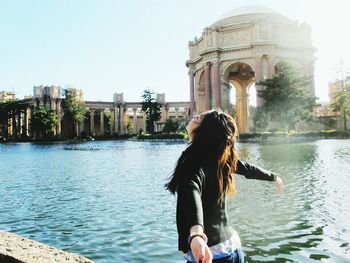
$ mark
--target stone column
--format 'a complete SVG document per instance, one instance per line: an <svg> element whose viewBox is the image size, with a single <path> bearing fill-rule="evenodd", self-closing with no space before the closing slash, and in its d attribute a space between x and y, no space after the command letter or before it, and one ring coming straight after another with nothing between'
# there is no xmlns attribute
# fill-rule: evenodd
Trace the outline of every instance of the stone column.
<svg viewBox="0 0 350 263"><path fill-rule="evenodd" d="M146 121L147 119L146 114L147 113L143 112L143 117L142 122L143 128L142 126L143 132L146 132Z"/></svg>
<svg viewBox="0 0 350 263"><path fill-rule="evenodd" d="M221 76L220 61L217 61L215 64L215 77L214 81L215 99L215 107L217 108L221 108Z"/></svg>
<svg viewBox="0 0 350 263"><path fill-rule="evenodd" d="M179 108L175 108L175 119L178 120Z"/></svg>
<svg viewBox="0 0 350 263"><path fill-rule="evenodd" d="M114 108L114 130L115 134L119 134L119 120L118 115L119 117L118 108L116 105Z"/></svg>
<svg viewBox="0 0 350 263"><path fill-rule="evenodd" d="M133 108L133 130L134 134L137 134L137 108Z"/></svg>
<svg viewBox="0 0 350 263"><path fill-rule="evenodd" d="M165 116L167 120L169 117L169 109L167 106L165 109Z"/></svg>
<svg viewBox="0 0 350 263"><path fill-rule="evenodd" d="M272 78L275 73L275 58L273 56L269 56L269 69L268 78Z"/></svg>
<svg viewBox="0 0 350 263"><path fill-rule="evenodd" d="M194 116L195 112L195 105L194 88L194 74L193 70L190 70L189 73L190 90L190 118L192 118Z"/></svg>
<svg viewBox="0 0 350 263"><path fill-rule="evenodd" d="M264 102L264 100L260 97L258 96L258 92L264 88L256 83L258 83L263 79L263 75L262 66L261 57L257 57L255 61L255 76L256 100L257 100L256 103L257 107L259 107L263 106Z"/></svg>
<svg viewBox="0 0 350 263"><path fill-rule="evenodd" d="M125 134L124 124L125 120L124 117L125 119L124 106L122 105L121 104L119 114L120 118L119 119L120 123L119 128L120 126L120 130L119 134L121 135Z"/></svg>
<svg viewBox="0 0 350 263"><path fill-rule="evenodd" d="M103 137L104 133L104 109L101 109L100 112L100 135L102 135Z"/></svg>
<svg viewBox="0 0 350 263"><path fill-rule="evenodd" d="M211 107L210 102L210 62L207 62L205 66L204 76L205 78L205 110L210 110Z"/></svg>
<svg viewBox="0 0 350 263"><path fill-rule="evenodd" d="M164 122L165 122L167 118L166 113L165 105L166 104L162 105L161 112L161 121Z"/></svg>
<svg viewBox="0 0 350 263"><path fill-rule="evenodd" d="M114 121L115 115L113 110L113 108L111 112L110 127L110 135L113 135L114 129L113 130L114 126L115 120Z"/></svg>
<svg viewBox="0 0 350 263"><path fill-rule="evenodd" d="M62 116L61 101L59 98L56 103L56 113L58 117L58 124L56 128L56 135L61 136L62 131L61 122Z"/></svg>
<svg viewBox="0 0 350 263"><path fill-rule="evenodd" d="M29 122L28 115L29 115L28 112L28 108L26 108L24 112L24 134L26 138L28 135Z"/></svg>
<svg viewBox="0 0 350 263"><path fill-rule="evenodd" d="M95 132L94 125L94 111L92 108L90 111L90 133L94 133Z"/></svg>

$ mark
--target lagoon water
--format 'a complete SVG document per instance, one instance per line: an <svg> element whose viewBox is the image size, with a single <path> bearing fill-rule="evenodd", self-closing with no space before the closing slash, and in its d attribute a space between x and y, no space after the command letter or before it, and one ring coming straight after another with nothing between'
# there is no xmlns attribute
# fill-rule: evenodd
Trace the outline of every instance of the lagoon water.
<svg viewBox="0 0 350 263"><path fill-rule="evenodd" d="M177 159L186 146L186 143L166 142L101 141L76 144L0 144L0 228L72 252L85 256L97 262L185 262L177 250L177 237L175 221L175 197L164 190L163 186L171 172ZM350 262L350 140L320 140L309 142L286 144L238 144L241 159L276 172L283 178L286 188L282 195L278 194L270 182L248 180L237 174L236 179L238 195L229 201L229 214L233 225L240 233L246 256L246 262Z"/></svg>

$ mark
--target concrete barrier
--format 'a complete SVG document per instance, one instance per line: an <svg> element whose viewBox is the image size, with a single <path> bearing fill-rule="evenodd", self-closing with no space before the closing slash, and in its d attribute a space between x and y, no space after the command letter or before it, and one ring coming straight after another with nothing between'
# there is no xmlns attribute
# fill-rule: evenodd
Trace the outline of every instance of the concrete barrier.
<svg viewBox="0 0 350 263"><path fill-rule="evenodd" d="M15 234L0 230L0 263L49 263L53 262L78 263L93 263L93 261L78 255L60 250L41 243L39 242L28 239Z"/></svg>

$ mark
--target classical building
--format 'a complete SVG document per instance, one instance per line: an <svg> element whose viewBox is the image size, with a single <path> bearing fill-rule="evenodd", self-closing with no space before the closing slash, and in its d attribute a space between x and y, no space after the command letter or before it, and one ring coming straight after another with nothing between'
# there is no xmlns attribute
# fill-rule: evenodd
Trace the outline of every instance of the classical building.
<svg viewBox="0 0 350 263"><path fill-rule="evenodd" d="M15 94L14 92L2 91L0 93L0 102L5 102L11 100L15 100L16 98Z"/></svg>
<svg viewBox="0 0 350 263"><path fill-rule="evenodd" d="M282 61L293 65L301 69L305 76L310 76L313 80L314 68L314 54L315 50L311 43L311 28L305 24L299 24L269 8L258 6L249 6L232 10L221 17L210 26L203 30L201 37L189 42L190 57L186 64L189 70L190 102L190 115L202 112L212 108L220 108L226 112L230 112L230 103L235 104L237 121L240 132L246 132L250 131L249 118L249 98L248 94L249 88L263 79L270 78L275 74L277 64ZM236 102L230 102L230 93L232 88L236 88ZM257 96L257 106L264 105L262 99ZM309 88L314 95L313 81ZM263 88L255 85L256 90Z"/></svg>
<svg viewBox="0 0 350 263"><path fill-rule="evenodd" d="M81 123L77 123L74 128L72 118L69 114L65 114L62 104L64 99L63 89L58 86L34 86L33 91L33 97L24 99L25 105L23 109L14 118L10 118L6 125L2 125L6 131L6 136L20 138L30 136L35 138L40 137L40 134L29 134L30 128L30 122L34 107L41 105L49 110L53 110L58 117L59 121L54 134L63 137L73 137L77 134L91 134L95 136L105 136L131 134L137 134L142 131L146 131L146 118L145 113L141 111L142 106L141 102L125 102L123 93L115 93L113 97L113 101L85 101L85 105L88 109L85 120ZM156 95L156 100L161 106L161 119L155 124L156 131L162 131L166 119L170 118L180 122L188 122L189 102L165 102L165 93ZM74 93L78 101L83 101L83 90L71 89Z"/></svg>

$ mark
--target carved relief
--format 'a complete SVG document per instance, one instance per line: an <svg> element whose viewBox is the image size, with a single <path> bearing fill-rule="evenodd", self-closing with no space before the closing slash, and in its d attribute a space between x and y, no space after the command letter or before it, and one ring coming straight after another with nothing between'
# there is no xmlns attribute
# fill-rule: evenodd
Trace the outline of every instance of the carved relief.
<svg viewBox="0 0 350 263"><path fill-rule="evenodd" d="M226 46L231 46L236 45L247 44L251 42L251 31L249 30L239 30L241 31L230 32L232 33L227 33L223 35L223 45Z"/></svg>

